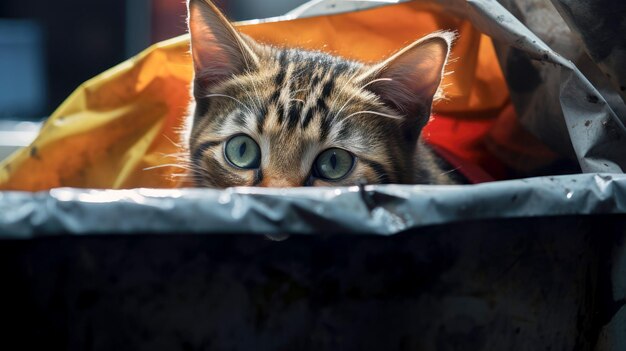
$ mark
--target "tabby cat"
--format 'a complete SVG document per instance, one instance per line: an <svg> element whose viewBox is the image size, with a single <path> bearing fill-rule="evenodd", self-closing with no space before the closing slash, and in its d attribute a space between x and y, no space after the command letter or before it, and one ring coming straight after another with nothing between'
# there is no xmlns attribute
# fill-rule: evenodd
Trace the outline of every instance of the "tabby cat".
<svg viewBox="0 0 626 351"><path fill-rule="evenodd" d="M440 85L454 35L450 32L435 32L411 44L381 63L365 64L322 53L290 48L279 48L259 43L237 31L209 0L188 0L188 20L194 69L193 98L186 135L189 151L189 165L195 185L220 188L238 186L288 187L305 186L340 186L367 183L412 183L445 184L455 183L455 179L444 164L420 138L421 131L429 119L433 102L441 97Z"/></svg>

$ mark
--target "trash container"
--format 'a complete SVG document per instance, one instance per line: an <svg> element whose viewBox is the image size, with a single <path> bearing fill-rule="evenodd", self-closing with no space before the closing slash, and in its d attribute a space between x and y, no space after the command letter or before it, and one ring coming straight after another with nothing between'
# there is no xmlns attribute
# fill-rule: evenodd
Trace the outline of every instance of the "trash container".
<svg viewBox="0 0 626 351"><path fill-rule="evenodd" d="M456 29L460 35L454 49L453 74L447 76L449 101L435 106L435 116L424 133L430 143L487 172L495 181L468 186L377 185L316 189L191 189L180 183L178 167L169 165L180 150L177 129L182 125L189 97L191 70L187 35L161 43L83 84L49 117L36 141L0 164L0 269L5 278L0 297L6 343L18 342L25 348L80 349L208 349L447 350L536 349L619 350L626 348L626 273L626 139L624 97L620 89L619 43L603 56L586 40L585 18L599 11L592 2L487 0L377 1L349 2L318 0L306 4L283 17L238 24L239 29L261 41L329 51L367 62L380 59L407 43L435 29ZM525 174L547 172L568 159L583 173L525 178Z"/></svg>

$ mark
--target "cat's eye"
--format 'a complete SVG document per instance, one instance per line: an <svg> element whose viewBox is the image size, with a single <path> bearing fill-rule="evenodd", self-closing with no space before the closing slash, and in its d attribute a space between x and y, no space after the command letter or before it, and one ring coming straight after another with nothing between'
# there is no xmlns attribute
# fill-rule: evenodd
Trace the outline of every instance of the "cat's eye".
<svg viewBox="0 0 626 351"><path fill-rule="evenodd" d="M317 158L314 165L314 172L316 176L322 179L334 181L338 180L344 177L352 170L354 163L354 156L350 153L342 149L336 148L332 148L322 152Z"/></svg>
<svg viewBox="0 0 626 351"><path fill-rule="evenodd" d="M259 168L261 159L261 153L258 144L250 137L246 135L238 135L229 139L226 143L224 150L225 157L230 163L236 167L244 169L255 169Z"/></svg>

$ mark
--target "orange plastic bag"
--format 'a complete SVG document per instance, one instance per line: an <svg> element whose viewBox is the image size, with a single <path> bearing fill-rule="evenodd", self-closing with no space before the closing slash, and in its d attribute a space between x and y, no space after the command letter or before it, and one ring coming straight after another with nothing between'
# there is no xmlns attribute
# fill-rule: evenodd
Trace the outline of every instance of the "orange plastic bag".
<svg viewBox="0 0 626 351"><path fill-rule="evenodd" d="M127 188L144 187L169 188L182 186L179 167L166 165L175 162L174 154L182 152L179 132L186 116L192 73L191 59L188 53L189 37L185 35L154 45L138 55L82 84L51 116L32 145L19 151L0 164L0 189L37 191L58 187L103 188ZM457 30L459 34L448 69L454 72L444 78L448 100L435 105L435 117L424 131L425 137L432 143L443 147L468 161L479 164L497 176L502 174L502 169L479 141L488 133L494 120L508 105L508 92L490 38L480 33L469 23L417 2L410 2L362 11L300 19L238 26L241 31L262 42L283 46L294 46L324 51L354 59L370 62L381 60L416 39L433 31L443 29Z"/></svg>

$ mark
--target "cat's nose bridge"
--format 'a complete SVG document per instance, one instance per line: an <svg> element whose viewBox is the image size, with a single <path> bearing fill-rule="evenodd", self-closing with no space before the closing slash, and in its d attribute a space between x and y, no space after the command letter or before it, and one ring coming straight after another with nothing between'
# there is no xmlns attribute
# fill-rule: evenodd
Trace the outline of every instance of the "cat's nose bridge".
<svg viewBox="0 0 626 351"><path fill-rule="evenodd" d="M269 154L266 161L263 165L263 177L259 185L263 187L278 187L278 188L303 186L309 173L304 171L302 163L309 163L308 158L304 157L307 146L306 139L300 130L295 130L288 133L282 132L269 136Z"/></svg>
<svg viewBox="0 0 626 351"><path fill-rule="evenodd" d="M282 177L265 177L260 184L261 187L275 187L280 188L291 187L295 187L299 186L298 181L292 180Z"/></svg>

